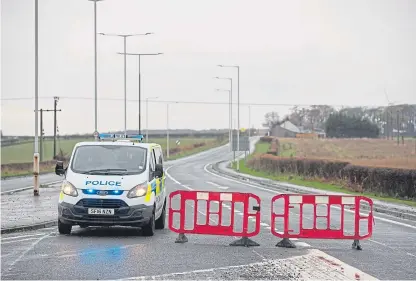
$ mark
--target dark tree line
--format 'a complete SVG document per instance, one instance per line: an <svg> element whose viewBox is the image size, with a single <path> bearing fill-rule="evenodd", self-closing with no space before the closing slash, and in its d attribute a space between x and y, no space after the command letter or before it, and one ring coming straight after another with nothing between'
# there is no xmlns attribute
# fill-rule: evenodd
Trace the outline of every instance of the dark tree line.
<svg viewBox="0 0 416 281"><path fill-rule="evenodd" d="M352 116L347 116L340 112L331 114L326 122L325 127L326 136L332 138L378 138L380 130L378 126L367 119L362 119L358 117Z"/></svg>
<svg viewBox="0 0 416 281"><path fill-rule="evenodd" d="M331 116L343 116L347 118L343 124L348 124L352 122L349 118L356 120L352 123L363 122L362 126L368 126L368 122L378 128L378 135L387 138L392 138L398 135L398 131L401 136L416 136L416 104L403 104L399 105L392 105L381 107L351 107L337 108L327 105L315 105L307 107L302 107L296 106L291 108L290 113L285 117L294 124L303 129L312 131L318 129L325 130L327 127L327 122ZM271 112L266 114L266 119L265 126L270 127L282 121L276 112ZM373 131L369 134L372 135Z"/></svg>

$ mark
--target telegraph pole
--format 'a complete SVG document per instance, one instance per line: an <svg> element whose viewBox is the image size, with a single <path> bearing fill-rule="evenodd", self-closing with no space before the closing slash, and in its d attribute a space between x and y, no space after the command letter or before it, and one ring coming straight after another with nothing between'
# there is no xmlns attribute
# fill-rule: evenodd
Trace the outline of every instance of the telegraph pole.
<svg viewBox="0 0 416 281"><path fill-rule="evenodd" d="M399 110L397 110L397 145L401 144L400 143L400 119Z"/></svg>
<svg viewBox="0 0 416 281"><path fill-rule="evenodd" d="M59 99L60 98L55 96L54 99L54 131L54 136L53 153L53 159L55 159L56 153L56 142L57 124L57 111L61 111L62 110L57 110L57 104Z"/></svg>
<svg viewBox="0 0 416 281"><path fill-rule="evenodd" d="M54 123L55 127L54 131L56 135L56 112L58 111L62 111L61 109L57 110L56 107L53 110L49 109L40 109L40 140L39 138L40 143L40 147L39 160L42 161L44 160L43 153L43 138L44 134L43 117L43 113L46 112L54 112ZM54 154L56 145L54 141Z"/></svg>

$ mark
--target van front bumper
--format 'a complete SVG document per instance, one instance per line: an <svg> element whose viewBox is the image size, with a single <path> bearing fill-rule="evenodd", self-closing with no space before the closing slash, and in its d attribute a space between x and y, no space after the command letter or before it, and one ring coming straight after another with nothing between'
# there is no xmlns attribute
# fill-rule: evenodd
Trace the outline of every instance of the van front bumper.
<svg viewBox="0 0 416 281"><path fill-rule="evenodd" d="M149 223L152 216L153 206L148 206L143 204L117 208L114 209L114 215L92 215L88 214L88 207L84 207L63 202L58 204L58 218L61 222L61 223L73 225L98 226L130 226L139 227Z"/></svg>

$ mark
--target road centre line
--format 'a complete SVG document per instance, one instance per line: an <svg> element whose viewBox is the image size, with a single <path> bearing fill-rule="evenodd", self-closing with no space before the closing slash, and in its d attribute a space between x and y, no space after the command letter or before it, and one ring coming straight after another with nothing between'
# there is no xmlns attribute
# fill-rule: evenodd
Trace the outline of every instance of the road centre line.
<svg viewBox="0 0 416 281"><path fill-rule="evenodd" d="M168 168L167 168L165 172L168 177L179 185L184 186L184 185L182 184L171 176L168 172L168 171L172 166ZM265 227L269 230L271 230L271 227L266 223L260 221L260 224L264 227ZM310 245L305 242L301 242L304 244L298 246L308 247L312 247ZM241 212L235 209L234 208L235 213L240 214L238 215L242 216L245 215ZM206 214L196 209L198 212L205 216L206 216ZM185 186L185 187L190 190L194 190L192 188L188 187ZM231 207L227 205L223 205L226 206L224 207L231 208ZM294 241L298 240L297 238L293 238ZM196 208L192 205L189 206L193 207L194 209ZM250 217L250 219L253 219L253 217ZM256 254L260 255L260 254L256 252ZM212 221L210 217L209 220L211 220ZM240 237L236 237L234 238L238 238Z"/></svg>
<svg viewBox="0 0 416 281"><path fill-rule="evenodd" d="M260 187L256 185L245 183L245 182L227 178L209 171L208 171L207 167L212 164L209 163L204 166L204 170L208 173L217 177L233 182L256 188L262 190L270 192L276 194L282 194L282 193L271 189ZM374 218L382 221L410 228L415 229L416 229L416 226L415 226L400 222L384 218L373 215ZM342 210L340 208L333 206L330 207L336 209L338 210ZM345 210L345 211L350 213L354 213L353 211L346 209Z"/></svg>

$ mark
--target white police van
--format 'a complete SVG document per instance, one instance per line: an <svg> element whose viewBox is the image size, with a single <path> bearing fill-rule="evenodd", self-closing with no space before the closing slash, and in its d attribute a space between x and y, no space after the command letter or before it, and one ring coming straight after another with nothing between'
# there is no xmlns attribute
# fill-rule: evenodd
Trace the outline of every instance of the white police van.
<svg viewBox="0 0 416 281"><path fill-rule="evenodd" d="M62 161L57 162L54 173L65 177L59 197L58 212L58 229L61 234L70 234L73 225L78 225L82 228L90 226L111 226L120 225L125 226L140 227L144 235L152 236L156 230L165 228L166 208L166 199L165 176L163 168L163 156L161 146L153 143L142 143L143 135L138 135L99 134L99 141L81 142L75 145L68 165L65 169Z"/></svg>

